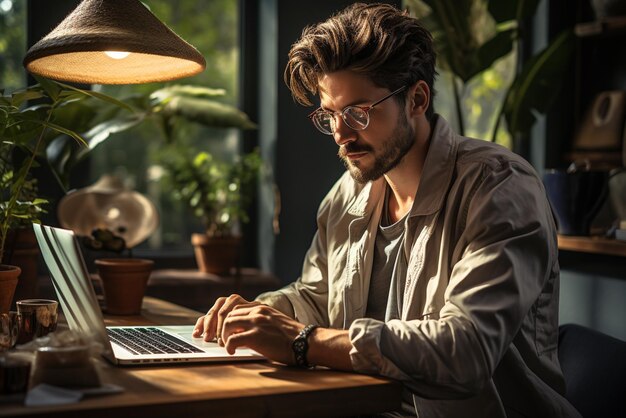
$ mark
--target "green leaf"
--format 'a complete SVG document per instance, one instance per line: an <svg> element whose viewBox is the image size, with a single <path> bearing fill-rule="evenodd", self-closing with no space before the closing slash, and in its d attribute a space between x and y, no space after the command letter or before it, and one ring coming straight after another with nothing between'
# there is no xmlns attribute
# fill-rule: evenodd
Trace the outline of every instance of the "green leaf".
<svg viewBox="0 0 626 418"><path fill-rule="evenodd" d="M80 89L64 83L57 82L59 86L64 88L89 97L93 97L103 101L125 109L134 112L134 109L125 103L110 96L102 93L91 90L86 90Z"/></svg>
<svg viewBox="0 0 626 418"><path fill-rule="evenodd" d="M492 66L495 61L509 54L513 48L513 37L516 30L510 29L498 33L488 41L483 44L478 50L476 56L477 57L475 66L472 69L472 73L466 75L469 77L465 82Z"/></svg>
<svg viewBox="0 0 626 418"><path fill-rule="evenodd" d="M180 96L173 98L163 108L162 113L167 117L176 116L211 127L226 128L255 129L256 125L248 118L246 114L232 106L214 101Z"/></svg>
<svg viewBox="0 0 626 418"><path fill-rule="evenodd" d="M122 132L140 124L144 119L144 115L138 114L127 116L123 116L111 119L98 124L82 135L88 143L89 150L93 150L97 146L105 140L112 134Z"/></svg>
<svg viewBox="0 0 626 418"><path fill-rule="evenodd" d="M477 42L469 24L473 0L424 0L423 2L431 8L432 12L429 20L425 22L425 26L433 33L440 51L440 56L445 62L445 66L463 80L469 80L469 73L474 73L473 69L468 68L468 64L476 55Z"/></svg>
<svg viewBox="0 0 626 418"><path fill-rule="evenodd" d="M86 147L76 147L74 140L64 135L56 138L49 143L46 150L46 164L61 185L66 189L69 187L69 173L71 168L75 162L76 156Z"/></svg>
<svg viewBox="0 0 626 418"><path fill-rule="evenodd" d="M80 132L87 130L97 116L98 110L92 105L83 100L73 100L75 101L64 102L53 110L51 121L56 124L68 128L76 132ZM54 136L58 136L56 133ZM52 138L48 138L50 141Z"/></svg>
<svg viewBox="0 0 626 418"><path fill-rule="evenodd" d="M199 152L195 157L193 160L193 166L198 167L199 167L203 164L212 160L212 156L209 153L205 152Z"/></svg>
<svg viewBox="0 0 626 418"><path fill-rule="evenodd" d="M86 140L79 134L69 129L60 126L53 123L47 122L49 123L43 123L44 125L45 126L58 132L69 136L75 139L79 144L84 146L88 146L88 144Z"/></svg>
<svg viewBox="0 0 626 418"><path fill-rule="evenodd" d="M3 132L3 137L8 139L8 143L9 143L18 147L24 147L34 142L39 136L43 128L43 122L36 120L26 120L10 126Z"/></svg>
<svg viewBox="0 0 626 418"><path fill-rule="evenodd" d="M49 203L50 202L46 199L40 198L35 198L32 202L33 205L40 205Z"/></svg>
<svg viewBox="0 0 626 418"><path fill-rule="evenodd" d="M167 98L182 96L200 98L210 98L222 96L226 93L224 89L215 89L201 86L191 85L173 85L155 91L150 95L150 99L156 99L160 101L164 101Z"/></svg>
<svg viewBox="0 0 626 418"><path fill-rule="evenodd" d="M513 20L522 20L534 15L540 0L490 0L488 3L488 10L496 22L500 23Z"/></svg>
<svg viewBox="0 0 626 418"><path fill-rule="evenodd" d="M428 15L420 18L420 22L433 33L439 54L439 66L450 71L465 83L486 69L492 66L495 61L507 55L512 50L516 30L509 28L499 32L489 26L488 34L492 34L487 41L482 41L484 24L478 26L476 22L491 22L490 18L485 9L480 7L481 2L477 0L464 0L460 1L448 0L423 0L430 8L432 12Z"/></svg>
<svg viewBox="0 0 626 418"><path fill-rule="evenodd" d="M47 94L51 98L53 102L57 102L62 89L58 83L43 77L39 76L33 74L32 76L35 78L41 87Z"/></svg>
<svg viewBox="0 0 626 418"><path fill-rule="evenodd" d="M24 103L30 100L34 100L39 99L45 96L43 91L38 88L29 87L29 88L25 89L14 92L11 96L11 105L17 108L21 107Z"/></svg>
<svg viewBox="0 0 626 418"><path fill-rule="evenodd" d="M540 53L536 55L525 64L521 72L507 92L504 103L504 113L509 130L514 138L519 133L525 134L529 131L536 119L534 112L544 113L552 104L561 89L563 80L563 71L573 59L575 48L575 38L572 30L566 30L560 34Z"/></svg>

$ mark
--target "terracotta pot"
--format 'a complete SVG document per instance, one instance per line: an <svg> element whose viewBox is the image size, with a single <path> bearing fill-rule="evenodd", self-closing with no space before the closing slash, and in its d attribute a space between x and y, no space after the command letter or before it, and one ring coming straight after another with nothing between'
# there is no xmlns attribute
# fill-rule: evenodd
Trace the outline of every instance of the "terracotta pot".
<svg viewBox="0 0 626 418"><path fill-rule="evenodd" d="M102 281L106 307L105 311L109 314L122 315L135 315L140 313L143 298L148 280L154 264L153 260L122 258L113 258L109 259L97 259L95 262L99 275Z"/></svg>
<svg viewBox="0 0 626 418"><path fill-rule="evenodd" d="M192 234L191 241L194 248L195 255L199 270L203 272L218 274L228 273L232 268L236 268L238 262L240 250L241 237L237 236L217 237L212 237L205 234L197 234Z"/></svg>
<svg viewBox="0 0 626 418"><path fill-rule="evenodd" d="M18 278L21 272L20 268L16 266L6 265L0 264L0 313L8 313L10 309L17 284L18 284Z"/></svg>
<svg viewBox="0 0 626 418"><path fill-rule="evenodd" d="M15 293L15 300L35 298L38 297L38 259L40 252L34 231L31 226L30 228L24 228L10 229L7 238L5 246L5 254L1 263L20 267L21 271L20 278Z"/></svg>

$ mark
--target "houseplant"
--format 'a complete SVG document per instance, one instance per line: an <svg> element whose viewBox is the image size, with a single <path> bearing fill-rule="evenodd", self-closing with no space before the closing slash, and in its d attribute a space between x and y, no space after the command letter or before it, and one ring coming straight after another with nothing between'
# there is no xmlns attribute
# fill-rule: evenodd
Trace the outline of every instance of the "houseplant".
<svg viewBox="0 0 626 418"><path fill-rule="evenodd" d="M164 184L172 190L175 198L185 202L194 215L201 220L205 233L194 233L191 237L199 269L204 272L219 273L227 272L237 264L241 238L235 231L239 224L249 221L247 209L252 199L256 182L261 165L261 160L258 150L244 155L230 163L218 160L212 155L204 151L197 152L170 145L171 152L164 153L161 162L165 169Z"/></svg>
<svg viewBox="0 0 626 418"><path fill-rule="evenodd" d="M467 112L462 103L462 91L472 79L493 67L498 60L515 50L516 74L498 104L490 140L495 141L504 120L515 150L520 148L520 143L526 139L538 113L545 113L551 106L558 94L563 83L563 73L573 58L574 48L574 38L572 30L567 30L555 37L547 46L520 65L522 43L528 41L524 23L536 13L539 0L512 0L508 1L488 0L410 0L409 4L412 10L432 33L439 47L439 66L452 74L451 81L458 127L461 134L465 133L464 116Z"/></svg>
<svg viewBox="0 0 626 418"><path fill-rule="evenodd" d="M204 272L225 273L238 264L241 239L235 229L242 222L248 222L247 210L252 198L262 161L258 150L242 156L231 163L224 162L207 152L189 149L178 139L178 129L184 124L192 122L211 127L251 129L256 127L244 113L231 106L216 102L214 98L223 95L224 91L188 85L184 86L173 86L158 90L151 94L153 110L162 127L168 145L161 154L159 160L165 171L164 184L174 192L174 197L186 203L193 215L200 219L205 232L192 234L191 240L199 269Z"/></svg>
<svg viewBox="0 0 626 418"><path fill-rule="evenodd" d="M225 90L189 85L170 85L145 94L132 96L123 101L133 104L135 111L132 115L124 114L113 117L89 133L89 147L94 148L112 133L122 131L150 121L160 128L164 143L155 157L164 174L162 183L173 192L174 197L182 201L190 208L193 215L200 219L205 230L202 234L194 234L191 241L196 244L197 261L201 270L222 273L233 267L237 258L240 239L235 232L235 225L247 221L246 205L250 202L261 161L258 151L251 153L231 163L227 163L187 142L187 130L192 125L216 128L254 129L256 125L245 114L234 107L220 102L218 98L225 94ZM213 248L209 252L217 255L222 264L218 266L208 266L200 248ZM81 157L71 157L70 161L78 161ZM227 251L217 254L218 249Z"/></svg>
<svg viewBox="0 0 626 418"><path fill-rule="evenodd" d="M0 203L0 260L12 263L4 257L14 253L12 246L16 240L9 242L9 236L17 237L19 228L38 221L47 201L38 196L36 182L31 176L31 168L46 162L46 148L56 137L63 135L82 145L88 144L78 132L94 120L95 111L85 112L90 107L82 107L82 102L88 99L99 99L128 109L126 105L106 95L77 88L42 78L35 77L39 83L7 95L3 91L0 97L0 180L2 187L2 199ZM3 298L11 302L14 288L11 292L8 288L2 291ZM31 258L28 268L21 268L36 275L36 268L31 264L37 261ZM0 275L11 274L17 279L14 268L4 268ZM39 103L29 106L28 102L35 100ZM1 309L9 309L2 305Z"/></svg>

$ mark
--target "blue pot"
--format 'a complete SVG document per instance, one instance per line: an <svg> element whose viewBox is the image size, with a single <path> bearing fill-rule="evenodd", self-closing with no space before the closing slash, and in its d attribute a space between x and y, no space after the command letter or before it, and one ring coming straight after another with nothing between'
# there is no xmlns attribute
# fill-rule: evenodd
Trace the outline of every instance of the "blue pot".
<svg viewBox="0 0 626 418"><path fill-rule="evenodd" d="M544 175L543 180L550 203L557 220L558 232L563 235L575 235L584 236L588 235L592 221L604 202L607 195L608 185L608 173L604 171L580 171L572 173L559 170L550 170Z"/></svg>

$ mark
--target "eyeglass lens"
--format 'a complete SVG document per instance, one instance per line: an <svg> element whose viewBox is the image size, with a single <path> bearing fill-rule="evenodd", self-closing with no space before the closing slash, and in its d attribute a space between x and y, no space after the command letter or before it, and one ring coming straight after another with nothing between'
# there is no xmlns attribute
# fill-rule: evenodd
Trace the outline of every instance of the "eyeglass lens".
<svg viewBox="0 0 626 418"><path fill-rule="evenodd" d="M364 108L356 106L349 106L343 109L340 114L344 122L349 128L356 130L365 130L369 124L369 111L377 105L407 88L406 86L402 86L381 99L375 102L368 107ZM309 115L317 129L323 133L332 136L336 128L336 113L320 109Z"/></svg>
<svg viewBox="0 0 626 418"><path fill-rule="evenodd" d="M367 112L360 108L351 106L344 109L341 113L342 118L347 125L352 129L357 130L363 130L368 126L369 120L369 116ZM334 114L330 112L322 111L315 114L312 119L317 128L324 133L331 134L335 131L336 125L336 120Z"/></svg>

